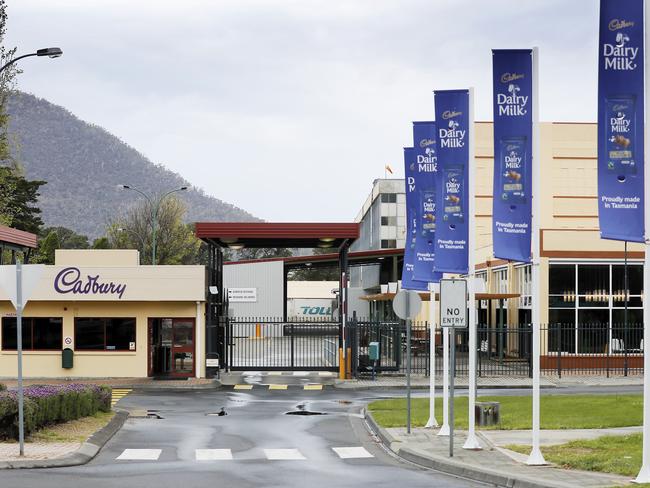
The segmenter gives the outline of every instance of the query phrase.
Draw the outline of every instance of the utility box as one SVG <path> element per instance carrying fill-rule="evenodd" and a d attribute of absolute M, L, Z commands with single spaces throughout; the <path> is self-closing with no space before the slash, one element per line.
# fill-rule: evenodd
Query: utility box
<path fill-rule="evenodd" d="M 73 350 L 70 348 L 65 348 L 62 352 L 62 368 L 67 369 L 72 369 L 73 367 Z"/>
<path fill-rule="evenodd" d="M 369 355 L 369 360 L 372 361 L 378 361 L 379 359 L 379 342 L 370 342 L 368 347 Z"/>
<path fill-rule="evenodd" d="M 500 424 L 500 402 L 475 402 L 475 422 L 480 426 L 488 426 Z"/>

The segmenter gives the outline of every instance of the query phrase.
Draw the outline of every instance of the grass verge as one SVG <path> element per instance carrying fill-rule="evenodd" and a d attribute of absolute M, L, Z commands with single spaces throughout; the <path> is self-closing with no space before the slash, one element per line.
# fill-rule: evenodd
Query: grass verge
<path fill-rule="evenodd" d="M 541 399 L 541 429 L 571 429 L 604 428 L 642 425 L 642 395 L 543 395 Z M 501 420 L 499 425 L 481 428 L 510 430 L 517 429 L 530 429 L 532 421 L 532 397 L 504 396 L 478 397 L 478 401 L 499 401 Z M 398 427 L 405 426 L 406 418 L 406 399 L 375 400 L 368 407 L 381 427 Z M 425 426 L 429 415 L 429 398 L 417 398 L 412 400 L 412 421 L 414 426 Z M 468 397 L 457 397 L 454 403 L 456 428 L 463 429 L 468 427 Z M 437 421 L 442 420 L 442 399 L 437 399 L 435 407 Z"/>
<path fill-rule="evenodd" d="M 54 442 L 58 443 L 73 442 L 84 442 L 97 431 L 106 426 L 116 413 L 112 411 L 110 412 L 98 412 L 94 415 L 86 417 L 60 424 L 50 426 L 33 433 L 28 440 L 30 442 Z"/>

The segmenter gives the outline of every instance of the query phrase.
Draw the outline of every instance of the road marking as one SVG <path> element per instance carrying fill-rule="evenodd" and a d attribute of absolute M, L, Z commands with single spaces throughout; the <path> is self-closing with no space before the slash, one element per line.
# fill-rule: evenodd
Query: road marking
<path fill-rule="evenodd" d="M 304 376 L 308 376 L 310 373 L 307 371 L 294 371 L 293 374 L 293 376 L 304 377 Z"/>
<path fill-rule="evenodd" d="M 319 371 L 319 376 L 324 377 L 330 377 L 334 376 L 334 374 L 333 372 L 325 371 L 321 371 L 320 373 Z"/>
<path fill-rule="evenodd" d="M 268 376 L 281 376 L 282 374 L 282 372 L 280 371 L 272 371 L 267 373 Z"/>
<path fill-rule="evenodd" d="M 120 400 L 129 394 L 132 390 L 130 389 L 112 389 L 111 396 L 111 406 L 113 406 Z"/>
<path fill-rule="evenodd" d="M 115 459 L 120 460 L 149 460 L 156 461 L 160 457 L 162 450 L 160 449 L 126 449 Z"/>
<path fill-rule="evenodd" d="M 321 384 L 307 384 L 309 385 L 304 385 L 304 390 L 321 390 L 323 389 L 323 385 Z"/>
<path fill-rule="evenodd" d="M 232 460 L 233 458 L 231 449 L 195 449 L 195 457 L 196 461 L 204 461 L 227 460 Z"/>
<path fill-rule="evenodd" d="M 302 455 L 298 449 L 264 449 L 265 454 L 268 460 L 305 460 L 306 458 Z"/>
<path fill-rule="evenodd" d="M 253 385 L 245 384 L 238 384 L 234 386 L 234 390 L 251 390 L 253 389 Z"/>
<path fill-rule="evenodd" d="M 335 447 L 331 449 L 342 459 L 372 458 L 375 457 L 370 453 L 363 447 Z"/>
<path fill-rule="evenodd" d="M 273 384 L 269 385 L 269 390 L 287 390 L 288 385 L 284 384 Z"/>

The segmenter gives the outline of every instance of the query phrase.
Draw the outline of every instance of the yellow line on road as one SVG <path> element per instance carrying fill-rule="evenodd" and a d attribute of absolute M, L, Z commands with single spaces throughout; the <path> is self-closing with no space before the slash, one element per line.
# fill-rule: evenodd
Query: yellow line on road
<path fill-rule="evenodd" d="M 304 390 L 321 390 L 323 389 L 323 385 L 321 384 L 309 384 L 304 386 Z"/>
<path fill-rule="evenodd" d="M 272 384 L 270 385 L 269 386 L 269 390 L 287 390 L 288 386 L 289 385 L 283 384 Z"/>
<path fill-rule="evenodd" d="M 243 384 L 238 384 L 234 386 L 234 390 L 251 390 L 253 389 L 253 385 Z"/>

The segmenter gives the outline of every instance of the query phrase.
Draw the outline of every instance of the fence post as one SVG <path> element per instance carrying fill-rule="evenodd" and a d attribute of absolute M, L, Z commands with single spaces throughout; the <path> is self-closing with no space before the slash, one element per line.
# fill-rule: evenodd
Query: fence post
<path fill-rule="evenodd" d="M 562 349 L 561 347 L 563 332 L 564 332 L 562 324 L 558 324 L 559 332 L 557 342 L 558 346 L 557 349 L 557 365 L 558 377 L 561 378 L 561 353 Z"/>
<path fill-rule="evenodd" d="M 528 359 L 528 375 L 531 379 L 533 375 L 532 370 L 532 347 L 533 331 L 532 324 L 528 324 L 528 329 L 524 331 L 528 337 L 526 341 L 526 347 Z M 540 331 L 542 330 L 540 323 Z M 548 330 L 547 332 L 547 338 L 548 336 Z"/>
<path fill-rule="evenodd" d="M 606 350 L 606 377 L 609 378 L 610 376 L 610 356 L 611 342 L 609 339 L 610 335 L 609 333 L 610 331 L 608 329 L 608 338 Z"/>
<path fill-rule="evenodd" d="M 291 369 L 295 368 L 294 367 L 294 325 L 293 321 L 290 325 L 291 336 L 290 339 L 290 361 Z"/>

